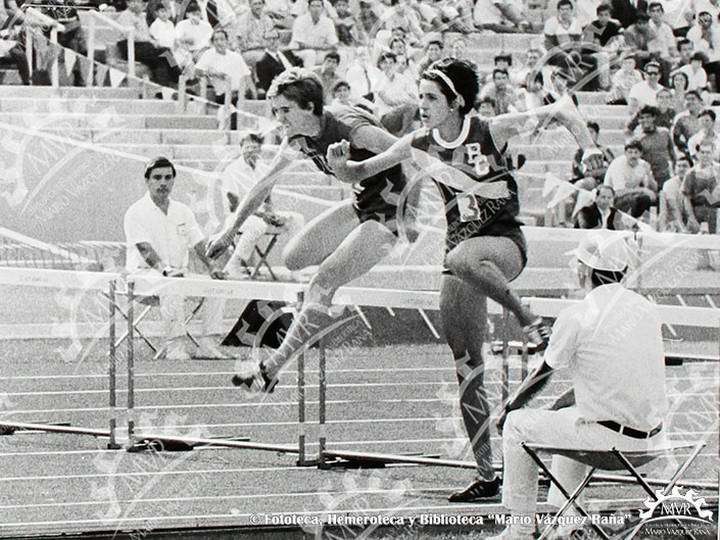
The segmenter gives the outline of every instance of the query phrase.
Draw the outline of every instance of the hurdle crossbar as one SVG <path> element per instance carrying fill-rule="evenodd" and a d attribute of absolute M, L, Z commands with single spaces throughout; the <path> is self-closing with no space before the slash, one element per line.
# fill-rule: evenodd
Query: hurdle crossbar
<path fill-rule="evenodd" d="M 106 430 L 78 427 L 52 424 L 30 423 L 7 421 L 0 421 L 0 429 L 6 428 L 54 433 L 58 433 L 84 435 L 91 435 L 97 437 L 110 437 L 110 431 Z"/>
<path fill-rule="evenodd" d="M 294 445 L 268 444 L 256 442 L 225 439 L 208 438 L 185 436 L 177 436 L 158 433 L 143 432 L 135 432 L 135 439 L 140 440 L 153 440 L 183 443 L 190 445 L 196 445 L 245 449 L 271 451 L 292 454 L 299 454 L 299 447 Z"/>

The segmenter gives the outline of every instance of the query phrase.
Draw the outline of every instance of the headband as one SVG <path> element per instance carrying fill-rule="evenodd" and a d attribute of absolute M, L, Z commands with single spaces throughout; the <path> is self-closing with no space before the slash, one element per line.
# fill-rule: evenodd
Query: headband
<path fill-rule="evenodd" d="M 461 107 L 465 104 L 464 98 L 459 94 L 450 78 L 444 73 L 436 69 L 428 69 L 424 73 L 439 77 L 446 85 L 455 95 Z"/>

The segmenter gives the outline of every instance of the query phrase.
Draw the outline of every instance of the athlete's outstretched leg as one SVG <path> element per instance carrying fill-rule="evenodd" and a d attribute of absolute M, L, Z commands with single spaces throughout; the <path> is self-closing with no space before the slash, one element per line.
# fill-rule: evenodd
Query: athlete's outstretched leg
<path fill-rule="evenodd" d="M 396 238 L 388 228 L 378 222 L 368 221 L 358 226 L 345 238 L 334 252 L 322 262 L 317 273 L 310 282 L 301 311 L 295 318 L 279 349 L 262 362 L 261 369 L 265 390 L 271 390 L 278 373 L 297 351 L 310 345 L 324 329 L 336 322 L 329 310 L 335 291 L 340 287 L 366 273 L 389 253 L 395 245 Z M 251 386 L 256 378 L 237 376 L 233 380 L 234 384 Z"/>
<path fill-rule="evenodd" d="M 464 240 L 447 254 L 446 264 L 455 276 L 459 277 L 473 286 L 479 294 L 489 297 L 511 311 L 517 318 L 524 328 L 538 329 L 540 319 L 521 303 L 520 297 L 510 289 L 509 282 L 517 277 L 523 269 L 523 259 L 519 248 L 511 238 L 494 236 L 483 236 Z M 539 336 L 545 341 L 546 335 Z"/>
<path fill-rule="evenodd" d="M 441 287 L 440 308 L 444 332 L 453 355 L 459 387 L 460 406 L 463 419 L 477 465 L 478 479 L 465 489 L 451 495 L 450 500 L 454 502 L 464 502 L 496 495 L 500 485 L 492 465 L 492 456 L 490 438 L 490 415 L 491 411 L 484 385 L 484 365 L 482 350 L 487 331 L 487 299 L 478 295 L 474 287 L 458 278 L 450 275 L 444 275 Z"/>

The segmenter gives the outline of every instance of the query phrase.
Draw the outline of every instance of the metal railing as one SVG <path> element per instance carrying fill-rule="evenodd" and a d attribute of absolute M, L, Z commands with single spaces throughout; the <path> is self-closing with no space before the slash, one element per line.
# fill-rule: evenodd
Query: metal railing
<path fill-rule="evenodd" d="M 89 18 L 88 27 L 88 40 L 87 44 L 88 50 L 88 57 L 94 61 L 96 48 L 96 31 L 98 22 L 102 23 L 106 26 L 118 31 L 123 35 L 127 37 L 127 70 L 129 77 L 135 78 L 135 29 L 130 27 L 126 27 L 104 14 L 96 11 L 88 11 Z M 91 62 L 88 75 L 86 79 L 86 86 L 91 87 L 94 83 L 94 62 Z"/>

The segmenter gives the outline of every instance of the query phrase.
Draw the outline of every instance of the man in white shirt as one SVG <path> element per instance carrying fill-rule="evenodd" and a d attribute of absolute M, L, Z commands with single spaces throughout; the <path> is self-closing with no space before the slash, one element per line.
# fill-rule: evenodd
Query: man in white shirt
<path fill-rule="evenodd" d="M 269 15 L 265 13 L 265 0 L 250 0 L 250 9 L 239 17 L 235 33 L 238 39 L 240 50 L 242 51 L 243 57 L 251 69 L 254 69 L 256 64 L 262 57 L 268 44 L 266 37 L 270 32 L 274 31 L 275 25 Z"/>
<path fill-rule="evenodd" d="M 250 71 L 241 54 L 228 49 L 228 39 L 226 31 L 222 29 L 216 29 L 212 34 L 212 43 L 213 47 L 203 52 L 197 62 L 195 69 L 202 76 L 208 76 L 217 96 L 222 96 L 222 101 L 228 89 L 235 96 L 243 98 L 248 90 L 252 99 L 255 99 L 256 92 Z"/>
<path fill-rule="evenodd" d="M 674 59 L 677 54 L 676 41 L 672 29 L 664 19 L 664 10 L 663 5 L 659 2 L 651 2 L 648 8 L 648 13 L 650 16 L 649 26 L 654 37 L 648 41 L 648 51 L 657 62 L 661 64 L 663 78 L 662 80 L 663 84 L 669 84 L 669 75 Z"/>
<path fill-rule="evenodd" d="M 193 249 L 206 266 L 211 277 L 215 279 L 224 279 L 224 273 L 205 257 L 205 239 L 191 209 L 185 205 L 171 198 L 176 175 L 175 167 L 167 158 L 159 157 L 147 164 L 145 171 L 147 193 L 127 210 L 124 219 L 124 228 L 127 245 L 127 258 L 126 267 L 129 273 L 147 273 L 169 277 L 182 277 L 188 273 L 189 249 Z M 185 329 L 184 325 L 185 315 L 184 297 L 160 294 L 160 308 L 166 327 L 166 358 L 172 360 L 189 360 L 184 341 Z M 202 357 L 208 356 L 205 352 L 213 346 L 205 342 Z M 217 327 L 211 330 L 206 326 L 205 335 L 218 331 Z M 210 356 L 215 357 L 218 353 L 212 350 Z"/>
<path fill-rule="evenodd" d="M 209 23 L 203 19 L 201 10 L 198 4 L 194 2 L 189 4 L 186 10 L 186 18 L 178 23 L 176 27 L 176 37 L 179 46 L 190 53 L 194 56 L 204 49 L 209 47 L 213 31 Z"/>
<path fill-rule="evenodd" d="M 527 540 L 534 538 L 535 518 L 538 490 L 538 467 L 522 446 L 522 442 L 565 448 L 632 451 L 663 447 L 667 441 L 663 424 L 669 408 L 665 379 L 665 366 L 661 322 L 657 309 L 652 303 L 621 285 L 633 255 L 624 238 L 620 235 L 592 233 L 583 239 L 576 251 L 578 280 L 586 298 L 559 313 L 543 362 L 523 383 L 498 419 L 498 428 L 502 431 L 504 468 L 503 505 L 511 511 L 511 524 L 496 540 Z M 567 369 L 573 386 L 548 409 L 522 409 L 552 376 L 557 369 Z M 562 456 L 553 456 L 552 471 L 570 492 L 575 490 L 590 467 Z M 562 507 L 566 500 L 553 485 L 548 495 L 548 503 Z M 558 537 L 566 538 L 577 525 L 561 528 Z"/>
<path fill-rule="evenodd" d="M 621 211 L 628 212 L 634 217 L 640 217 L 653 204 L 657 201 L 658 186 L 653 176 L 650 164 L 641 158 L 643 147 L 639 141 L 633 141 L 625 145 L 625 154 L 614 159 L 608 168 L 603 183 L 612 187 L 616 193 L 615 206 Z"/>
<path fill-rule="evenodd" d="M 673 73 L 684 73 L 688 79 L 688 86 L 685 91 L 695 90 L 703 91 L 708 87 L 708 80 L 707 73 L 703 67 L 703 65 L 705 58 L 703 53 L 698 52 L 691 55 L 690 63 L 679 68 Z"/>
<path fill-rule="evenodd" d="M 579 48 L 583 31 L 574 12 L 574 7 L 570 0 L 560 0 L 557 4 L 557 16 L 549 18 L 546 22 L 543 31 L 545 38 L 545 49 L 556 53 L 547 61 L 552 65 L 556 65 L 564 69 L 573 70 L 577 69 L 581 59 Z"/>
<path fill-rule="evenodd" d="M 661 67 L 659 63 L 652 61 L 645 65 L 646 80 L 636 83 L 630 90 L 628 97 L 628 101 L 630 117 L 634 116 L 642 107 L 648 105 L 657 106 L 657 93 L 664 87 L 659 84 L 661 73 Z"/>
<path fill-rule="evenodd" d="M 300 49 L 295 53 L 304 60 L 305 67 L 312 68 L 317 62 L 317 50 L 328 50 L 337 47 L 339 41 L 334 24 L 331 19 L 323 14 L 323 0 L 309 0 L 308 13 L 298 16 L 293 25 L 290 49 Z"/>
<path fill-rule="evenodd" d="M 687 147 L 688 153 L 693 160 L 696 159 L 701 143 L 708 141 L 713 143 L 717 150 L 720 148 L 720 135 L 716 131 L 716 114 L 714 110 L 710 109 L 706 109 L 700 113 L 698 117 L 700 125 L 700 130 L 696 133 L 688 140 Z M 720 155 L 714 155 L 716 161 L 720 161 Z"/>
<path fill-rule="evenodd" d="M 159 46 L 164 47 L 169 49 L 173 49 L 175 44 L 175 26 L 170 19 L 170 15 L 167 7 L 161 4 L 156 8 L 156 18 L 150 26 L 149 31 L 151 36 L 155 39 Z"/>

